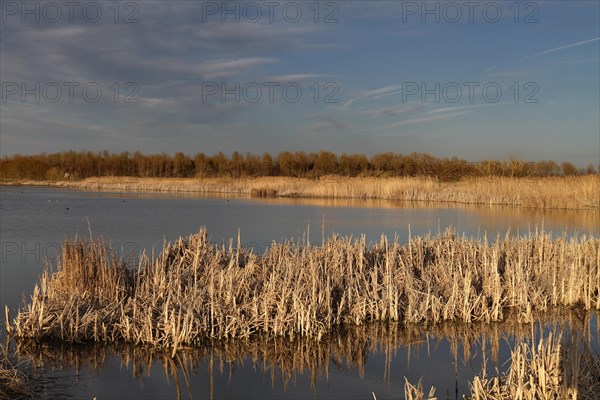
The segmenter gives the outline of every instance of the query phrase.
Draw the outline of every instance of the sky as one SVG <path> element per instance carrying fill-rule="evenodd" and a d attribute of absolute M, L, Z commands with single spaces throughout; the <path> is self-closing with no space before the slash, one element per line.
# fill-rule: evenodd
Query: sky
<path fill-rule="evenodd" d="M 329 150 L 338 153 L 425 152 L 442 157 L 455 156 L 473 161 L 485 159 L 569 160 L 580 166 L 600 163 L 600 1 L 295 1 L 126 1 L 120 2 L 72 1 L 0 1 L 0 155 L 76 150 L 206 153 L 305 151 Z"/>

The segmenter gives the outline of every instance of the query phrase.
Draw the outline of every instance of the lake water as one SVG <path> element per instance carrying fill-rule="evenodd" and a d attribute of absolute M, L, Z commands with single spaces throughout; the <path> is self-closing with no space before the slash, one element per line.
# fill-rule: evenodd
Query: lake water
<path fill-rule="evenodd" d="M 77 236 L 101 236 L 125 257 L 136 256 L 143 249 L 161 248 L 163 242 L 194 233 L 205 225 L 213 242 L 226 243 L 240 231 L 243 245 L 261 252 L 273 241 L 309 239 L 316 244 L 333 233 L 357 236 L 365 233 L 368 242 L 377 241 L 382 233 L 406 241 L 409 235 L 434 234 L 450 226 L 469 236 L 486 236 L 492 241 L 497 235 L 522 234 L 541 228 L 559 235 L 584 234 L 598 236 L 600 232 L 600 215 L 597 211 L 531 210 L 505 207 L 409 204 L 389 201 L 286 199 L 255 199 L 218 196 L 213 197 L 173 194 L 87 192 L 67 189 L 18 187 L 0 187 L 0 236 L 1 242 L 0 303 L 9 307 L 13 316 L 23 296 L 31 292 L 46 259 L 54 260 L 63 239 Z M 19 351 L 24 360 L 38 357 L 40 375 L 47 383 L 45 397 L 154 398 L 192 397 L 197 398 L 374 398 L 403 398 L 404 376 L 415 384 L 423 376 L 425 386 L 436 385 L 439 398 L 454 398 L 468 392 L 467 382 L 481 370 L 482 338 L 498 345 L 496 363 L 487 368 L 501 367 L 509 356 L 513 336 L 486 329 L 464 341 L 466 331 L 456 332 L 446 330 L 414 333 L 409 337 L 402 329 L 382 334 L 383 327 L 371 327 L 368 332 L 349 332 L 318 346 L 313 343 L 228 344 L 228 348 L 211 347 L 193 352 L 176 361 L 138 349 L 108 349 L 86 346 L 46 346 Z M 591 318 L 586 329 L 597 332 L 596 318 Z M 465 348 L 473 353 L 465 356 Z"/>

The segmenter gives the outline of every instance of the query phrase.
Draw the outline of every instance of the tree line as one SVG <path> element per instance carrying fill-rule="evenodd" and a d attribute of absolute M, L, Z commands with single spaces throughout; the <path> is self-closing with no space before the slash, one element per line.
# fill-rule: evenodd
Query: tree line
<path fill-rule="evenodd" d="M 193 156 L 178 152 L 172 155 L 164 153 L 147 155 L 139 152 L 115 152 L 65 151 L 61 153 L 5 156 L 0 161 L 0 175 L 3 180 L 31 179 L 40 180 L 80 179 L 102 176 L 156 177 L 160 178 L 219 177 L 241 178 L 246 177 L 279 176 L 306 178 L 317 178 L 328 175 L 355 176 L 429 176 L 441 181 L 454 181 L 467 177 L 490 176 L 528 177 L 567 176 L 598 173 L 596 167 L 592 165 L 582 169 L 567 161 L 561 163 L 551 160 L 532 162 L 515 159 L 472 162 L 457 158 L 440 158 L 424 153 L 399 154 L 390 152 L 378 154 L 369 157 L 364 154 L 338 154 L 328 151 L 306 153 L 302 151 L 291 152 L 285 151 L 274 156 L 266 152 L 261 155 L 235 152 L 228 156 L 221 152 L 209 156 L 201 152 Z"/>

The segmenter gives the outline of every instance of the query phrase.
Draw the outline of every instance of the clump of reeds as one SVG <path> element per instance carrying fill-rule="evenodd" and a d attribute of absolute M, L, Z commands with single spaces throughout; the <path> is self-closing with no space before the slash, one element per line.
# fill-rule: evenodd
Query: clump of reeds
<path fill-rule="evenodd" d="M 471 385 L 472 400 L 505 399 L 517 400 L 550 399 L 597 399 L 600 391 L 600 356 L 585 346 L 581 346 L 574 340 L 568 343 L 561 343 L 561 335 L 550 331 L 546 338 L 542 338 L 536 343 L 521 342 L 511 353 L 511 364 L 509 370 L 505 373 L 493 378 L 487 378 L 484 373 L 474 379 Z"/>
<path fill-rule="evenodd" d="M 435 397 L 435 387 L 431 387 L 429 392 L 426 396 L 423 390 L 423 385 L 420 379 L 416 386 L 411 383 L 405 378 L 404 393 L 406 400 L 437 400 L 437 397 Z"/>
<path fill-rule="evenodd" d="M 557 307 L 579 307 L 587 309 L 600 309 L 600 240 L 592 237 L 553 238 L 549 233 L 537 232 L 527 236 L 498 238 L 491 244 L 486 238 L 470 239 L 449 230 L 438 236 L 412 237 L 406 245 L 382 236 L 378 243 L 368 246 L 364 237 L 353 239 L 334 236 L 319 246 L 290 242 L 273 244 L 261 256 L 241 247 L 239 235 L 236 247 L 231 240 L 228 248 L 211 243 L 204 229 L 197 234 L 177 240 L 154 259 L 142 255 L 137 265 L 124 266 L 102 242 L 79 239 L 73 242 L 65 242 L 56 272 L 46 271 L 35 288 L 29 304 L 25 304 L 9 327 L 17 337 L 54 338 L 70 341 L 124 342 L 171 348 L 174 354 L 181 346 L 194 346 L 207 339 L 249 338 L 258 335 L 293 338 L 300 337 L 319 339 L 343 324 L 359 325 L 369 321 L 396 321 L 406 324 L 434 325 L 444 321 L 468 323 L 503 321 L 509 314 L 521 322 L 531 321 L 533 314 Z"/>
<path fill-rule="evenodd" d="M 28 398 L 32 397 L 36 394 L 31 388 L 29 384 L 29 380 L 26 374 L 19 370 L 15 364 L 10 360 L 7 349 L 3 344 L 0 344 L 0 399 L 11 399 Z"/>
<path fill-rule="evenodd" d="M 546 337 L 542 337 L 538 340 L 525 341 L 518 343 L 511 353 L 511 364 L 507 371 L 494 377 L 486 377 L 485 366 L 480 376 L 476 376 L 470 384 L 471 396 L 467 397 L 472 400 L 534 400 L 567 399 L 597 399 L 600 391 L 600 356 L 581 343 L 581 338 L 572 340 L 566 343 L 561 343 L 562 334 L 550 331 Z M 424 395 L 421 381 L 416 386 L 405 380 L 405 391 L 407 399 L 422 399 Z"/>

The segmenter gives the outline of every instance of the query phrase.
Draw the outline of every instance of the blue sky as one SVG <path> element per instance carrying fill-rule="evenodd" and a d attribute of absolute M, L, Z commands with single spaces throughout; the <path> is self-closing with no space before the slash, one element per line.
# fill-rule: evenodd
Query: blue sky
<path fill-rule="evenodd" d="M 276 152 L 288 150 L 376 153 L 381 152 L 427 152 L 437 156 L 456 156 L 470 160 L 519 158 L 569 160 L 581 166 L 600 162 L 600 1 L 462 1 L 420 2 L 384 1 L 214 2 L 168 1 L 104 2 L 81 2 L 70 10 L 61 2 L 16 2 L 2 0 L 0 64 L 1 81 L 0 140 L 1 154 L 52 152 L 70 149 L 157 152 Z"/>

